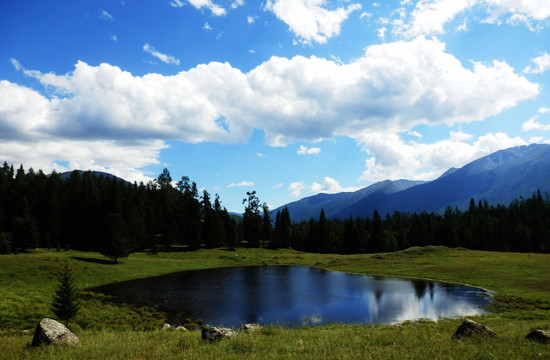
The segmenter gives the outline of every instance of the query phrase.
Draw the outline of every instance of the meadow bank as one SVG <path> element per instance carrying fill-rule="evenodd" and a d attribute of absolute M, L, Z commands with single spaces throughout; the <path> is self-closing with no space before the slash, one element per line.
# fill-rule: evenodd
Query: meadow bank
<path fill-rule="evenodd" d="M 550 346 L 525 340 L 525 335 L 534 328 L 550 328 L 550 278 L 548 274 L 549 254 L 487 252 L 441 247 L 417 247 L 394 253 L 355 255 L 312 254 L 288 250 L 240 249 L 233 251 L 218 249 L 191 252 L 177 251 L 154 254 L 136 253 L 115 266 L 99 254 L 74 251 L 54 251 L 39 249 L 30 253 L 0 256 L 0 359 L 56 359 L 71 358 L 94 359 L 139 358 L 148 359 L 239 358 L 261 359 L 300 358 L 384 359 L 411 358 L 490 358 L 533 359 L 550 358 Z M 325 269 L 373 275 L 418 278 L 472 285 L 495 292 L 495 301 L 490 314 L 475 317 L 476 321 L 483 323 L 497 332 L 497 337 L 455 341 L 450 338 L 463 319 L 449 319 L 436 322 L 420 321 L 391 326 L 373 325 L 336 325 L 283 329 L 269 326 L 257 334 L 243 334 L 237 338 L 213 344 L 203 342 L 198 332 L 181 333 L 160 331 L 165 316 L 156 309 L 117 305 L 108 299 L 89 292 L 83 292 L 81 310 L 70 326 L 83 343 L 75 349 L 63 347 L 30 349 L 25 345 L 31 342 L 33 329 L 41 318 L 52 316 L 49 306 L 57 284 L 57 278 L 67 259 L 81 289 L 98 285 L 185 270 L 228 266 L 286 264 L 312 266 Z"/>

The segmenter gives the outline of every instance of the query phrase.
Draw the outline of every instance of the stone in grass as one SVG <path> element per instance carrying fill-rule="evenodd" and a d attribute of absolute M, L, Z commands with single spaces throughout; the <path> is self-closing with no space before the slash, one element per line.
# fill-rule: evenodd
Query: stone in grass
<path fill-rule="evenodd" d="M 45 318 L 40 321 L 36 328 L 31 346 L 35 347 L 43 345 L 49 345 L 66 344 L 73 347 L 79 345 L 79 339 L 64 325 L 50 318 Z"/>
<path fill-rule="evenodd" d="M 529 333 L 526 337 L 528 339 L 533 341 L 537 341 L 541 343 L 548 344 L 550 344 L 550 331 L 548 330 L 537 329 Z"/>
<path fill-rule="evenodd" d="M 263 328 L 264 327 L 258 324 L 244 324 L 242 327 L 242 329 L 246 332 L 252 332 L 261 331 Z"/>
<path fill-rule="evenodd" d="M 183 326 L 179 325 L 181 326 L 176 327 L 176 330 L 179 331 L 188 332 L 189 330 Z"/>
<path fill-rule="evenodd" d="M 224 338 L 233 338 L 237 336 L 237 333 L 233 329 L 221 327 L 214 327 L 206 326 L 202 328 L 201 336 L 203 340 L 207 340 L 215 342 L 220 340 Z"/>
<path fill-rule="evenodd" d="M 166 323 L 164 324 L 163 324 L 161 329 L 164 331 L 172 330 L 172 326 L 170 324 Z"/>
<path fill-rule="evenodd" d="M 470 319 L 466 319 L 458 328 L 455 333 L 452 337 L 454 339 L 459 339 L 465 337 L 469 337 L 473 335 L 486 335 L 492 337 L 496 335 L 494 331 L 489 328 Z"/>

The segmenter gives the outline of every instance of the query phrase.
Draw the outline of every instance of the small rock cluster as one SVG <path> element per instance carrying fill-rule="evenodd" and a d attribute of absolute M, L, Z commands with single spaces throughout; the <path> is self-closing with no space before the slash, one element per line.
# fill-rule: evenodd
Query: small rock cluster
<path fill-rule="evenodd" d="M 36 346 L 62 344 L 66 344 L 73 347 L 79 345 L 80 341 L 66 326 L 53 319 L 45 318 L 40 321 L 36 328 L 31 346 Z M 467 318 L 457 329 L 451 339 L 460 339 L 477 335 L 483 335 L 491 337 L 497 336 L 492 329 Z M 236 338 L 237 332 L 231 328 L 207 326 L 203 326 L 201 333 L 202 339 L 205 340 L 215 342 L 225 338 Z M 530 340 L 546 344 L 550 344 L 550 330 L 537 329 L 529 333 L 526 338 Z M 246 332 L 260 331 L 263 327 L 257 324 L 244 324 L 241 329 Z M 173 327 L 167 323 L 162 326 L 162 330 L 166 331 L 170 330 L 183 331 L 190 331 L 183 326 Z"/>
<path fill-rule="evenodd" d="M 454 339 L 459 339 L 476 335 L 483 335 L 491 337 L 497 336 L 495 332 L 489 328 L 470 319 L 466 319 L 458 328 L 455 333 L 452 337 Z M 528 334 L 526 338 L 530 340 L 535 341 L 546 344 L 550 344 L 550 331 L 548 330 L 536 329 Z"/>
<path fill-rule="evenodd" d="M 203 326 L 201 333 L 202 339 L 215 342 L 225 338 L 229 338 L 230 339 L 235 337 L 238 335 L 236 331 L 230 328 L 220 327 Z M 263 327 L 257 324 L 244 324 L 241 329 L 247 332 L 251 332 L 260 331 Z"/>
<path fill-rule="evenodd" d="M 172 327 L 170 324 L 166 323 L 164 325 L 163 323 L 162 330 L 165 331 L 172 330 L 181 331 L 185 331 L 183 332 L 189 331 L 188 329 L 183 326 Z"/>

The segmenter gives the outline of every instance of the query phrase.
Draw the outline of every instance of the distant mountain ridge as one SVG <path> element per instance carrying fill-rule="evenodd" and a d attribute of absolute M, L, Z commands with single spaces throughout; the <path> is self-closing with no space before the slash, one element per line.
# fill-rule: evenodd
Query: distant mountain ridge
<path fill-rule="evenodd" d="M 88 171 L 94 175 L 98 177 L 102 176 L 108 179 L 112 179 L 115 178 L 119 181 L 121 181 L 127 184 L 128 185 L 133 185 L 132 183 L 126 180 L 109 173 L 104 172 L 100 171 L 90 170 L 86 170 Z M 59 174 L 61 178 L 61 179 L 65 180 L 69 178 L 73 172 L 78 171 L 82 176 L 82 174 L 87 171 L 81 170 L 73 170 L 73 171 L 69 171 L 65 172 Z"/>
<path fill-rule="evenodd" d="M 543 193 L 550 193 L 550 145 L 534 144 L 499 151 L 474 161 L 458 169 L 452 168 L 433 181 L 423 182 L 404 180 L 393 181 L 387 180 L 372 185 L 352 193 L 320 194 L 291 203 L 274 210 L 273 213 L 287 206 L 293 221 L 309 220 L 311 218 L 317 219 L 322 207 L 327 218 L 371 217 L 375 209 L 383 216 L 397 211 L 413 213 L 425 211 L 442 212 L 448 206 L 463 209 L 467 208 L 471 199 L 486 201 L 493 205 L 500 204 L 507 205 L 512 201 L 520 197 L 528 197 L 539 189 Z"/>

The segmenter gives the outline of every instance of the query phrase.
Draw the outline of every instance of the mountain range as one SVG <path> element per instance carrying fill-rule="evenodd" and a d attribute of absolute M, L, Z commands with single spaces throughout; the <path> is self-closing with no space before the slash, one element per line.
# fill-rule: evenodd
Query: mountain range
<path fill-rule="evenodd" d="M 550 193 L 550 145 L 534 144 L 527 146 L 521 146 L 499 151 L 474 161 L 460 168 L 451 168 L 434 181 L 385 180 L 354 192 L 331 194 L 319 194 L 284 205 L 272 211 L 273 215 L 286 206 L 293 222 L 312 219 L 317 219 L 322 208 L 327 218 L 372 217 L 375 208 L 383 216 L 397 211 L 410 213 L 426 211 L 431 212 L 443 212 L 446 207 L 465 209 L 469 206 L 470 199 L 485 201 L 492 205 L 502 204 L 507 206 L 512 201 L 521 197 L 528 197 L 538 190 L 543 194 Z"/>

